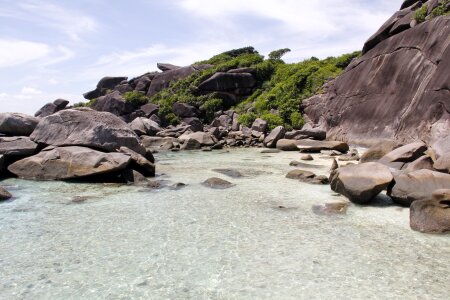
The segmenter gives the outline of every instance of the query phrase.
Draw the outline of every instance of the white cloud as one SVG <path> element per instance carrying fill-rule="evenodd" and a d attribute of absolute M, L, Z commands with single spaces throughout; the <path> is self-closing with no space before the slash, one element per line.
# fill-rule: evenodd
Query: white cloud
<path fill-rule="evenodd" d="M 9 67 L 18 65 L 30 62 L 47 57 L 50 54 L 51 50 L 49 46 L 45 44 L 21 40 L 7 39 L 0 39 L 0 67 Z"/>
<path fill-rule="evenodd" d="M 42 94 L 42 91 L 39 90 L 35 88 L 31 87 L 23 87 L 21 91 L 21 94 L 24 96 L 29 96 Z"/>

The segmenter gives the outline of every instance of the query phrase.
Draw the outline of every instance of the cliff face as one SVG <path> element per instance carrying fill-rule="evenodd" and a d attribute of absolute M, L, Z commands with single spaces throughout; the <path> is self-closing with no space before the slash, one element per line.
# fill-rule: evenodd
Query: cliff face
<path fill-rule="evenodd" d="M 413 19 L 415 13 L 423 4 L 419 1 L 405 1 L 401 10 L 394 14 L 364 45 L 362 56 L 354 60 L 339 77 L 327 84 L 324 89 L 325 93 L 303 101 L 302 109 L 311 123 L 326 130 L 331 138 L 354 142 L 371 139 L 393 138 L 405 142 L 420 139 L 429 142 L 449 134 L 450 120 L 450 16 L 427 17 L 424 22 L 419 24 Z M 443 1 L 425 1 L 429 13 Z"/>

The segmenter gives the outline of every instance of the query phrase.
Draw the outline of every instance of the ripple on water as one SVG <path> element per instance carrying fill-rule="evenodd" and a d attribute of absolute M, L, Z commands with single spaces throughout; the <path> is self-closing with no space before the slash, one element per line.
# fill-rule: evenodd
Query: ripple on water
<path fill-rule="evenodd" d="M 16 186 L 14 200 L 0 204 L 0 267 L 2 275 L 0 299 L 84 298 L 213 299 L 298 299 L 425 298 L 448 299 L 450 289 L 447 280 L 450 269 L 450 236 L 423 235 L 409 230 L 408 211 L 389 206 L 365 207 L 351 205 L 345 215 L 331 216 L 315 215 L 312 205 L 346 201 L 331 192 L 328 186 L 310 185 L 283 178 L 293 168 L 288 163 L 299 159 L 300 153 L 284 152 L 264 157 L 257 148 L 225 152 L 201 152 L 157 153 L 158 173 L 168 174 L 157 179 L 166 179 L 165 188 L 142 191 L 142 187 L 81 184 L 8 180 L 1 183 Z M 226 190 L 213 190 L 200 183 L 214 176 L 233 181 L 234 188 Z M 321 175 L 326 174 L 330 161 L 314 155 L 314 164 L 321 166 L 307 169 Z M 230 169 L 240 171 L 244 176 L 232 179 L 213 170 Z M 180 189 L 169 188 L 176 183 L 186 184 Z M 86 199 L 80 203 L 68 205 L 74 199 Z"/>

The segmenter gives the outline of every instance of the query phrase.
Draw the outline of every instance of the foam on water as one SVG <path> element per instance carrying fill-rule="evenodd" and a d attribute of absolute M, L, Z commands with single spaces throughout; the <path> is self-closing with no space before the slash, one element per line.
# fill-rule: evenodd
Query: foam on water
<path fill-rule="evenodd" d="M 262 154 L 256 149 L 214 152 L 198 152 L 162 153 L 157 155 L 159 179 L 188 184 L 184 188 L 177 190 L 166 188 L 155 190 L 129 186 L 35 182 L 10 179 L 0 183 L 9 187 L 16 199 L 0 204 L 0 298 L 5 299 L 249 299 L 360 299 L 364 298 L 431 299 L 447 299 L 450 294 L 448 275 L 450 271 L 450 237 L 420 234 L 409 229 L 409 211 L 398 207 L 350 206 L 346 215 L 332 217 L 315 215 L 311 209 L 312 205 L 346 200 L 330 191 L 329 186 L 309 185 L 283 177 L 291 168 L 288 162 L 301 156 L 297 153 Z M 201 182 L 213 176 L 228 180 L 237 185 L 227 190 L 215 190 L 202 186 Z M 326 174 L 332 161 L 316 157 L 311 170 L 318 174 Z M 217 168 L 234 168 L 246 176 L 239 178 L 230 178 L 211 170 Z M 73 196 L 87 196 L 87 200 L 81 203 L 71 202 Z"/>

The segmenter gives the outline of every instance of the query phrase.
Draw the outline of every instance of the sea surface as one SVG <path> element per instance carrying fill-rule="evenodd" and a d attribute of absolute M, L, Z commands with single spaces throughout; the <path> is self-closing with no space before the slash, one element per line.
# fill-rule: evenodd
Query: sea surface
<path fill-rule="evenodd" d="M 301 154 L 294 152 L 263 154 L 260 149 L 228 150 L 230 151 L 161 153 L 156 154 L 158 178 L 168 187 L 153 189 L 135 186 L 50 182 L 36 182 L 11 179 L 0 182 L 16 196 L 10 201 L 0 203 L 0 299 L 450 299 L 450 236 L 420 234 L 409 229 L 409 210 L 399 207 L 380 204 L 365 207 L 350 205 L 346 214 L 329 216 L 316 215 L 311 209 L 314 204 L 347 201 L 330 190 L 329 186 L 311 185 L 285 178 L 291 160 L 299 160 Z M 209 177 L 219 177 L 235 184 L 232 188 L 217 191 L 200 184 Z M 311 168 L 302 168 L 326 175 L 332 161 L 316 154 Z M 215 168 L 230 168 L 240 171 L 244 177 L 231 178 L 216 172 Z M 180 182 L 187 184 L 184 188 L 174 189 L 171 185 Z"/>

